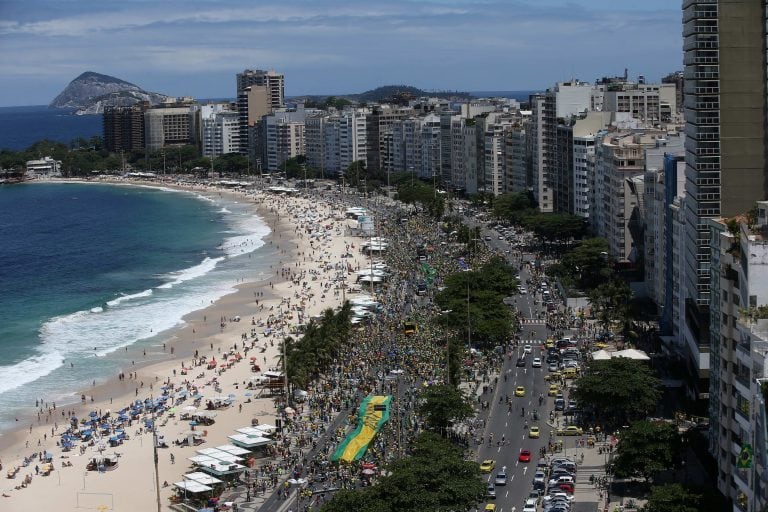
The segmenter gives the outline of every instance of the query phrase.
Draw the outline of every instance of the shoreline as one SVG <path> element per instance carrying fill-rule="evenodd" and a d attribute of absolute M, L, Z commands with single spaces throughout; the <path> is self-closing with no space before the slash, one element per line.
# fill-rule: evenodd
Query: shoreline
<path fill-rule="evenodd" d="M 159 188 L 178 188 L 188 192 L 230 193 L 241 201 L 253 202 L 253 211 L 263 219 L 271 231 L 264 239 L 266 244 L 274 244 L 285 255 L 272 271 L 270 280 L 246 281 L 238 284 L 234 292 L 226 295 L 208 307 L 185 315 L 183 325 L 158 335 L 169 350 L 161 360 L 138 365 L 130 370 L 138 376 L 121 380 L 113 376 L 104 384 L 89 389 L 84 393 L 96 395 L 94 401 L 65 407 L 75 410 L 80 418 L 89 410 L 117 410 L 134 398 L 152 394 L 176 370 L 181 368 L 182 361 L 188 365 L 195 350 L 218 359 L 232 346 L 243 347 L 243 331 L 252 329 L 251 318 L 260 322 L 269 321 L 276 308 L 282 313 L 282 307 L 287 304 L 290 319 L 312 316 L 304 303 L 311 301 L 317 311 L 317 300 L 312 301 L 313 296 L 321 295 L 325 299 L 324 289 L 311 283 L 312 293 L 305 293 L 305 286 L 300 289 L 282 275 L 285 269 L 312 268 L 317 262 L 314 252 L 322 246 L 303 234 L 297 212 L 282 203 L 296 202 L 310 212 L 318 208 L 306 198 L 286 198 L 262 194 L 255 195 L 206 187 L 185 187 L 169 183 L 133 182 L 117 181 L 119 185 L 153 186 Z M 29 433 L 25 425 L 0 437 L 0 455 L 5 469 L 23 456 L 42 448 L 58 452 L 53 436 L 47 436 L 53 426 L 54 433 L 60 432 L 68 416 L 61 417 L 62 406 L 57 409 Z M 277 343 L 260 335 L 248 340 L 261 349 L 258 353 L 266 368 L 277 361 Z M 220 381 L 234 379 L 227 387 L 237 391 L 246 382 L 252 371 L 241 363 L 219 376 Z M 252 414 L 268 424 L 276 416 L 271 399 L 253 399 Z M 14 499 L 7 501 L 5 505 L 28 493 L 7 488 L 14 480 L 4 480 L 0 486 L 4 492 L 11 492 Z M 225 321 L 223 327 L 211 321 L 214 314 L 218 319 L 224 311 L 225 320 L 240 316 L 241 322 Z M 329 247 L 335 243 L 337 249 L 344 249 L 344 237 L 324 242 Z M 333 306 L 334 301 L 326 300 L 320 300 L 320 310 Z M 194 367 L 185 380 L 190 382 L 202 367 Z M 301 296 L 310 298 L 301 301 L 302 306 L 291 305 L 291 301 Z M 60 479 L 70 468 L 58 469 Z M 36 441 L 42 434 L 42 441 L 38 448 Z M 173 427 L 182 427 L 175 420 Z M 280 320 L 281 327 L 289 321 Z M 203 371 L 209 378 L 212 372 Z M 85 183 L 113 183 L 101 181 Z M 174 377 L 174 385 L 181 379 Z M 217 444 L 225 444 L 225 437 Z M 243 418 L 240 423 L 251 423 Z M 125 444 L 136 442 L 133 438 Z M 87 479 L 83 476 L 83 488 Z M 30 446 L 24 444 L 31 439 Z"/>
<path fill-rule="evenodd" d="M 124 348 L 117 348 L 102 358 L 115 358 L 122 353 L 133 353 L 135 364 L 130 366 L 130 372 L 136 372 L 175 360 L 191 359 L 195 350 L 205 345 L 207 339 L 215 334 L 216 328 L 213 321 L 205 330 L 205 322 L 196 322 L 201 318 L 209 317 L 214 319 L 217 309 L 231 301 L 230 297 L 243 293 L 242 289 L 257 287 L 270 281 L 277 282 L 281 280 L 272 267 L 268 276 L 263 280 L 256 279 L 234 284 L 231 292 L 225 294 L 211 304 L 184 314 L 177 325 L 147 338 L 136 340 Z M 270 232 L 262 238 L 265 248 L 274 242 L 275 233 L 288 227 L 279 221 L 272 211 L 261 202 L 254 201 L 254 197 L 246 193 L 237 193 L 230 190 L 207 187 L 191 187 L 170 183 L 156 183 L 139 180 L 105 180 L 58 179 L 54 180 L 30 180 L 24 184 L 87 184 L 130 187 L 142 187 L 168 190 L 195 195 L 202 201 L 220 197 L 226 192 L 232 193 L 231 199 L 246 205 L 249 212 L 260 217 Z M 46 400 L 47 405 L 56 404 L 56 408 L 77 411 L 90 408 L 90 397 L 95 397 L 93 401 L 115 399 L 129 392 L 124 383 L 120 383 L 116 375 L 106 375 L 96 381 L 96 386 L 82 386 L 67 393 L 72 399 L 57 402 Z M 0 455 L 18 438 L 17 434 L 28 430 L 31 424 L 33 429 L 40 426 L 36 413 L 41 411 L 28 404 L 28 415 L 18 414 L 17 425 L 0 432 Z M 170 351 L 174 346 L 173 341 L 182 340 L 181 352 Z M 77 398 L 84 394 L 88 399 L 84 404 Z M 160 351 L 152 350 L 162 347 Z M 129 371 L 128 367 L 121 370 Z"/>

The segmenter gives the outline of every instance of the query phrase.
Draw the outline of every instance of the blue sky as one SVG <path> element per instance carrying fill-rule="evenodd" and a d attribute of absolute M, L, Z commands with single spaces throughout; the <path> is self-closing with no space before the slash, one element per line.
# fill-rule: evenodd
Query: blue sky
<path fill-rule="evenodd" d="M 286 74 L 286 95 L 354 93 L 389 84 L 409 84 L 425 89 L 478 90 L 536 90 L 573 77 L 591 81 L 600 76 L 621 74 L 627 66 L 631 77 L 642 73 L 651 81 L 682 67 L 680 0 L 431 0 L 427 1 L 379 0 L 0 0 L 0 106 L 47 104 L 75 77 L 88 70 L 123 78 L 143 88 L 170 95 L 205 98 L 234 96 L 235 73 L 247 68 L 275 69 Z"/>

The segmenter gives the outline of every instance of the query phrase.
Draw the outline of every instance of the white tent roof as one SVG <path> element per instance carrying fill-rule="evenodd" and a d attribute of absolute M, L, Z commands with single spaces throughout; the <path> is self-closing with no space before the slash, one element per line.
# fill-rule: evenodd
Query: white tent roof
<path fill-rule="evenodd" d="M 212 490 L 212 488 L 208 486 L 195 481 L 184 481 L 180 482 L 175 482 L 173 485 L 178 488 L 185 490 L 187 492 L 194 493 L 198 493 Z"/>
<path fill-rule="evenodd" d="M 246 469 L 243 465 L 235 463 L 221 461 L 207 456 L 200 455 L 188 459 L 192 461 L 198 466 L 200 470 L 217 475 L 219 475 L 242 472 Z"/>
<path fill-rule="evenodd" d="M 276 426 L 268 424 L 260 424 L 253 427 L 255 428 L 261 432 L 261 435 L 272 435 L 276 430 Z"/>
<path fill-rule="evenodd" d="M 228 436 L 229 439 L 236 445 L 241 446 L 248 449 L 257 447 L 265 445 L 270 443 L 272 441 L 268 438 L 257 435 L 237 434 Z"/>
<path fill-rule="evenodd" d="M 625 350 L 611 352 L 604 350 L 600 350 L 592 353 L 593 360 L 606 360 L 617 357 L 622 357 L 637 360 L 647 361 L 651 359 L 646 353 L 640 350 L 632 349 L 627 349 Z"/>
<path fill-rule="evenodd" d="M 249 451 L 243 448 L 235 446 L 231 444 L 219 446 L 215 448 L 217 449 L 237 456 L 246 455 L 250 453 Z"/>
<path fill-rule="evenodd" d="M 240 457 L 231 453 L 213 448 L 204 448 L 206 449 L 197 450 L 198 454 L 211 457 L 218 460 L 228 462 L 237 462 L 242 460 L 242 457 Z"/>
<path fill-rule="evenodd" d="M 632 359 L 637 360 L 641 360 L 645 361 L 650 360 L 650 357 L 643 351 L 635 349 L 626 349 L 624 350 L 618 351 L 613 354 L 613 357 L 623 357 Z"/>
<path fill-rule="evenodd" d="M 193 473 L 188 473 L 182 476 L 186 480 L 196 482 L 205 485 L 211 485 L 219 483 L 223 483 L 223 481 L 216 478 L 212 476 L 202 472 L 191 472 Z"/>
<path fill-rule="evenodd" d="M 612 356 L 610 352 L 602 349 L 592 353 L 592 359 L 595 360 L 606 360 L 611 359 Z"/>

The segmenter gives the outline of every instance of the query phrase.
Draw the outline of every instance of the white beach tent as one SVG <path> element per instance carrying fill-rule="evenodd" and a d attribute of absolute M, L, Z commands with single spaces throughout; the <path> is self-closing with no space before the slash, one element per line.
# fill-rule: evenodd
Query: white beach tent
<path fill-rule="evenodd" d="M 272 440 L 261 435 L 236 434 L 228 436 L 228 439 L 237 446 L 248 449 L 252 449 L 269 444 Z"/>
<path fill-rule="evenodd" d="M 250 454 L 250 451 L 240 447 L 235 446 L 231 444 L 219 446 L 215 449 L 225 452 L 238 456 L 244 456 Z"/>
<path fill-rule="evenodd" d="M 645 361 L 649 361 L 650 357 L 643 351 L 635 349 L 626 349 L 624 350 L 618 351 L 613 354 L 613 357 L 622 357 L 636 360 Z"/>
<path fill-rule="evenodd" d="M 189 481 L 175 482 L 173 485 L 178 488 L 183 490 L 189 493 L 199 493 L 208 491 L 212 491 L 212 488 L 208 486 L 195 481 Z"/>
<path fill-rule="evenodd" d="M 593 360 L 608 360 L 612 357 L 610 352 L 601 349 L 591 354 Z"/>
<path fill-rule="evenodd" d="M 201 472 L 194 472 L 183 475 L 184 481 L 191 481 L 196 482 L 200 484 L 207 485 L 213 485 L 223 483 L 223 481 L 205 473 Z"/>

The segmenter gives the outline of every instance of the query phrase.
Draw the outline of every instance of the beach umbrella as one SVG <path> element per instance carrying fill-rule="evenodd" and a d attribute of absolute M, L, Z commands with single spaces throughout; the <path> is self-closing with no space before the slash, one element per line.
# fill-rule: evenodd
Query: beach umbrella
<path fill-rule="evenodd" d="M 189 405 L 183 408 L 183 411 L 188 412 L 193 412 L 197 411 L 197 407 Z"/>
<path fill-rule="evenodd" d="M 253 396 L 253 393 L 249 392 L 246 392 L 244 395 L 244 396 L 249 397 Z"/>
<path fill-rule="evenodd" d="M 89 417 L 94 418 L 98 417 L 98 413 L 96 411 L 92 411 L 89 413 Z"/>

